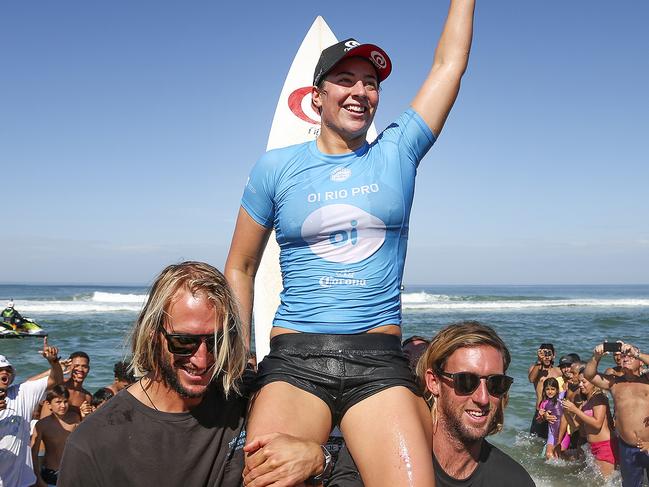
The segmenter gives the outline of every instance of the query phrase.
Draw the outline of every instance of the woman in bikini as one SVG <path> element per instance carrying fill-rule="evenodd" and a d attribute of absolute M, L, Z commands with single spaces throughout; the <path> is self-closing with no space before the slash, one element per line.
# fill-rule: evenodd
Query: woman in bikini
<path fill-rule="evenodd" d="M 613 422 L 608 399 L 605 393 L 585 378 L 582 371 L 579 375 L 581 394 L 586 398 L 580 408 L 572 402 L 566 399 L 563 400 L 564 414 L 568 414 L 570 418 L 580 429 L 586 437 L 595 460 L 601 474 L 605 478 L 609 477 L 618 463 L 618 448 L 617 441 L 613 433 Z"/>

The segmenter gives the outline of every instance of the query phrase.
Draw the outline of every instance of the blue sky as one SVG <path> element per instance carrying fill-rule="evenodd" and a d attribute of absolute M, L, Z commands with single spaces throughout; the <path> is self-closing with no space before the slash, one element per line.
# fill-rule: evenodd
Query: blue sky
<path fill-rule="evenodd" d="M 0 246 L 0 282 L 148 283 L 164 265 L 184 259 L 201 259 L 223 268 L 247 172 L 264 150 L 277 99 L 294 54 L 316 15 L 322 15 L 339 38 L 352 37 L 381 45 L 393 58 L 394 72 L 384 85 L 376 123 L 379 131 L 407 107 L 429 69 L 448 4 L 447 0 L 390 2 L 182 2 L 118 1 L 4 2 L 0 8 L 0 161 L 5 192 L 2 199 L 3 237 Z M 478 0 L 472 56 L 458 101 L 435 147 L 422 162 L 418 177 L 405 278 L 406 284 L 459 283 L 643 283 L 649 282 L 649 168 L 647 152 L 649 64 L 648 1 L 563 0 Z"/>

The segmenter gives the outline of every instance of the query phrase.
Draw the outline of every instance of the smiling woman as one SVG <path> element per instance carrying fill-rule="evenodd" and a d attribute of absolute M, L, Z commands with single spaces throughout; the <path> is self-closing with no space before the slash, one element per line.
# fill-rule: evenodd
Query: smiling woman
<path fill-rule="evenodd" d="M 356 150 L 366 143 L 366 134 L 373 120 L 379 101 L 379 80 L 376 69 L 372 63 L 365 58 L 354 56 L 342 60 L 330 70 L 325 78 L 321 80 L 312 94 L 312 100 L 321 117 L 321 134 L 318 140 L 318 148 L 328 154 L 343 153 Z"/>
<path fill-rule="evenodd" d="M 385 51 L 374 44 L 362 44 L 350 38 L 323 49 L 315 69 L 311 91 L 313 108 L 321 117 L 320 134 L 315 141 L 270 151 L 257 162 L 246 185 L 225 270 L 226 275 L 239 301 L 246 334 L 250 336 L 254 280 L 266 242 L 274 227 L 279 245 L 284 288 L 271 333 L 270 352 L 260 363 L 256 387 L 258 391 L 251 410 L 248 428 L 249 439 L 278 431 L 324 443 L 333 427 L 339 424 L 366 486 L 434 486 L 429 417 L 400 345 L 401 322 L 400 290 L 406 253 L 409 219 L 417 167 L 440 133 L 458 92 L 461 78 L 467 66 L 473 28 L 474 0 L 452 0 L 447 20 L 436 51 L 433 67 L 411 106 L 370 145 L 366 137 L 379 105 L 380 85 L 390 74 L 393 64 Z M 376 423 L 387 426 L 377 430 Z"/>

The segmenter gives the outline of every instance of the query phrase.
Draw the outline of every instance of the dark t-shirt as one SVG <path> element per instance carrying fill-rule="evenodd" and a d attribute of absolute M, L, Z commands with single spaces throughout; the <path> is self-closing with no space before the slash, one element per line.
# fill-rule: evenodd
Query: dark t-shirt
<path fill-rule="evenodd" d="M 242 448 L 245 442 L 244 424 L 247 400 L 233 394 L 226 400 L 220 391 L 210 390 L 198 407 L 187 413 L 169 413 L 157 411 L 144 405 L 124 389 L 81 423 L 68 439 L 59 471 L 58 487 L 117 486 L 186 486 L 237 487 L 241 485 L 244 459 Z"/>
<path fill-rule="evenodd" d="M 444 472 L 433 455 L 436 481 L 436 487 L 535 487 L 535 483 L 525 469 L 509 456 L 485 440 L 483 444 L 478 465 L 472 474 L 464 480 L 458 480 L 451 477 Z"/>

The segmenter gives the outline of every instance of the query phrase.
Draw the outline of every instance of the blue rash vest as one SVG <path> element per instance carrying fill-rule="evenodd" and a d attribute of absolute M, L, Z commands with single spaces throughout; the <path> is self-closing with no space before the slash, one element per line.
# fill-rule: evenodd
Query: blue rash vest
<path fill-rule="evenodd" d="M 351 334 L 365 332 L 378 326 L 401 323 L 400 289 L 406 253 L 409 219 L 418 164 L 434 143 L 435 137 L 421 117 L 413 109 L 409 109 L 381 133 L 371 145 L 367 143 L 353 153 L 332 155 L 321 153 L 314 141 L 269 151 L 261 157 L 251 171 L 242 199 L 242 207 L 261 226 L 274 228 L 279 246 L 283 288 L 273 325 L 308 333 Z"/>

